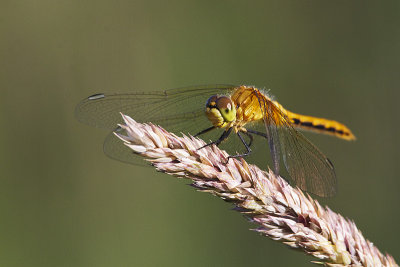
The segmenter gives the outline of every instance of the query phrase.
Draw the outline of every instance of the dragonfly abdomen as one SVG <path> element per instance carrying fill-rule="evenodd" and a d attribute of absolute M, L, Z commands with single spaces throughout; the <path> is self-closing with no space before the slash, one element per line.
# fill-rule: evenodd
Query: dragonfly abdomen
<path fill-rule="evenodd" d="M 308 116 L 298 114 L 287 111 L 287 115 L 290 120 L 293 123 L 294 127 L 319 133 L 322 133 L 335 136 L 347 140 L 354 140 L 356 139 L 350 129 L 343 124 L 336 121 L 327 119 Z"/>

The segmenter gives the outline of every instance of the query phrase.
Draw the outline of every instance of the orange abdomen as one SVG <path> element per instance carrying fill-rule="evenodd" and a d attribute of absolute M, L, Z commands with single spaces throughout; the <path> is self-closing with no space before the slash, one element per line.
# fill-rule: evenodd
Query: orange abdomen
<path fill-rule="evenodd" d="M 322 133 L 335 136 L 347 140 L 355 140 L 356 138 L 348 127 L 343 124 L 336 121 L 327 119 L 308 116 L 298 114 L 287 111 L 287 115 L 291 120 L 294 127 L 319 133 Z"/>

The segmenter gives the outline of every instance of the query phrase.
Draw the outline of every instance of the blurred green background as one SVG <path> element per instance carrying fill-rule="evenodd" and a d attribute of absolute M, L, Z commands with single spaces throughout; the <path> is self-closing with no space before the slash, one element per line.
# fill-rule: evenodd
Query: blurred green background
<path fill-rule="evenodd" d="M 396 166 L 399 162 L 399 89 L 400 1 L 320 1 L 174 1 L 2 1 L 0 13 L 0 108 L 1 136 L 0 171 L 0 266 L 310 266 L 311 258 L 248 230 L 252 226 L 240 214 L 231 210 L 232 206 L 210 195 L 196 192 L 186 182 L 158 172 L 151 168 L 139 168 L 111 160 L 102 153 L 102 143 L 106 132 L 80 124 L 74 118 L 74 107 L 83 98 L 93 93 L 166 89 L 192 85 L 218 83 L 248 84 L 271 89 L 271 93 L 288 109 L 301 113 L 336 119 L 348 125 L 359 139 L 355 143 L 324 136 L 306 134 L 335 164 L 339 181 L 339 192 L 335 198 L 320 200 L 323 204 L 354 220 L 363 233 L 383 252 L 390 252 L 399 262 L 400 181 Z"/>

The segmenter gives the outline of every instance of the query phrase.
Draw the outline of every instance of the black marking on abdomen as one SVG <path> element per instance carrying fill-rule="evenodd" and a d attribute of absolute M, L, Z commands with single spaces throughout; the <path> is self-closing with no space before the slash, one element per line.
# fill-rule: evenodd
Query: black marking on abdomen
<path fill-rule="evenodd" d="M 320 129 L 320 130 L 324 130 L 327 128 L 323 125 L 319 124 L 320 125 L 314 125 L 313 128 Z"/>
<path fill-rule="evenodd" d="M 301 123 L 299 119 L 294 118 L 292 119 L 294 124 L 300 124 Z"/>
<path fill-rule="evenodd" d="M 300 122 L 300 125 L 308 127 L 313 127 L 315 126 L 311 123 L 313 122 Z"/>
<path fill-rule="evenodd" d="M 332 133 L 336 133 L 340 135 L 344 135 L 348 136 L 350 134 L 347 132 L 342 131 L 344 130 L 338 130 L 334 127 L 326 127 L 322 124 L 315 125 L 311 122 L 306 122 L 308 121 L 302 122 L 300 119 L 292 118 L 292 122 L 293 124 L 305 127 L 313 128 L 318 130 L 331 132 Z"/>

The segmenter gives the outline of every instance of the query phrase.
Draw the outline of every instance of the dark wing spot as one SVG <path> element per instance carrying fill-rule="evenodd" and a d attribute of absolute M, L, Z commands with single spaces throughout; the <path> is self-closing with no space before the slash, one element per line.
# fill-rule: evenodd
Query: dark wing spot
<path fill-rule="evenodd" d="M 103 94 L 95 94 L 93 95 L 88 97 L 88 100 L 95 100 L 100 99 L 105 97 L 105 95 Z"/>
<path fill-rule="evenodd" d="M 330 127 L 326 129 L 331 132 L 336 132 L 336 129 L 334 127 Z"/>

